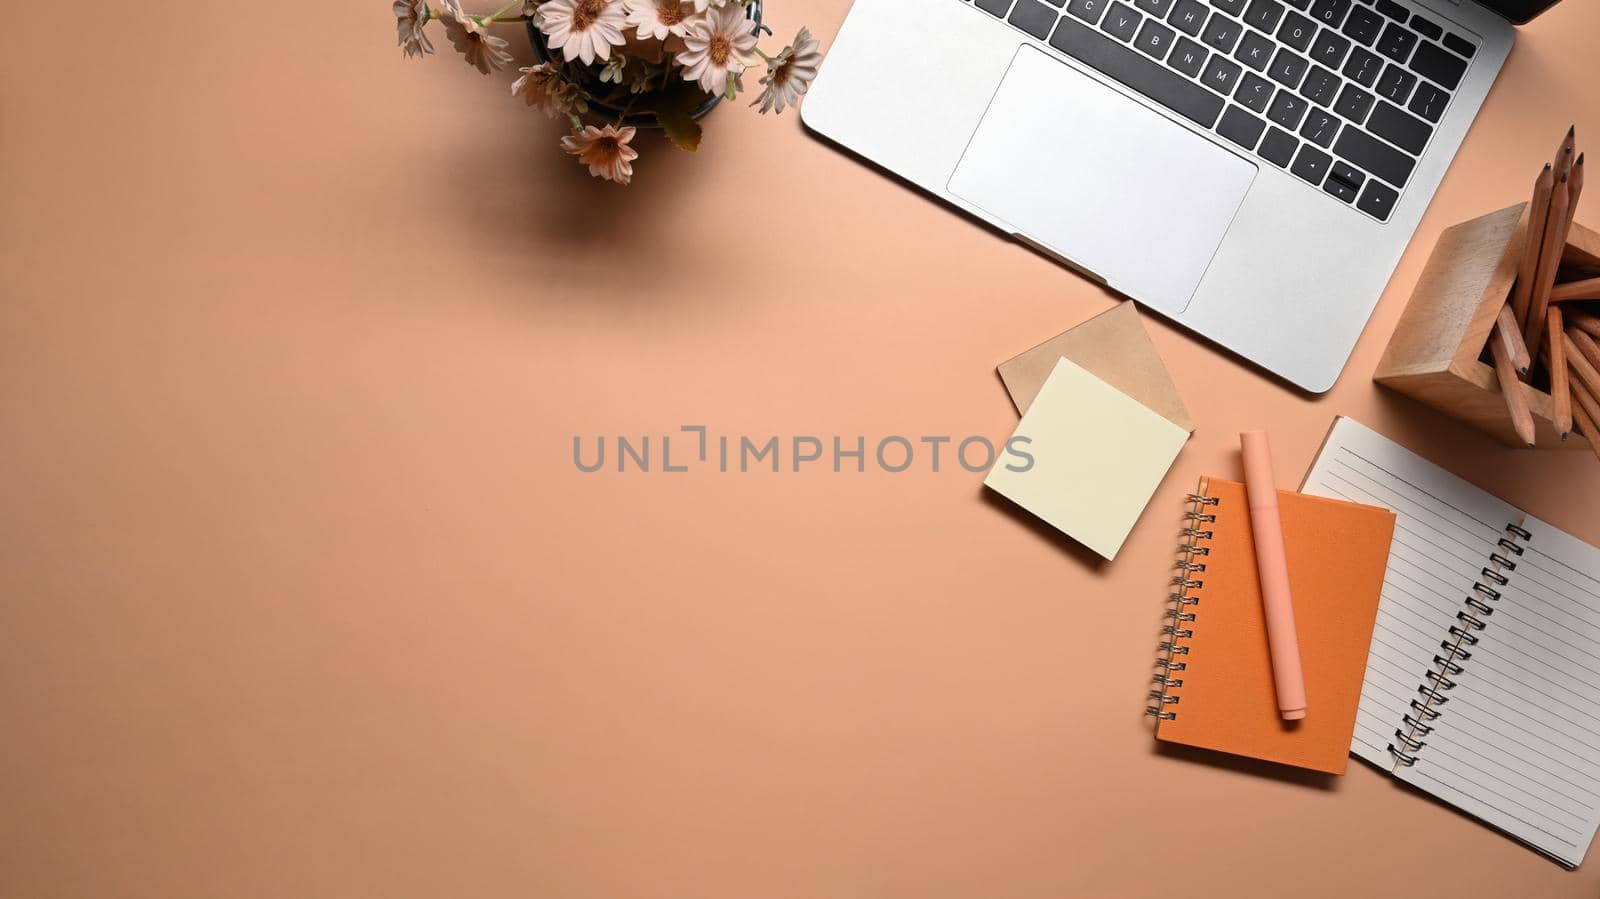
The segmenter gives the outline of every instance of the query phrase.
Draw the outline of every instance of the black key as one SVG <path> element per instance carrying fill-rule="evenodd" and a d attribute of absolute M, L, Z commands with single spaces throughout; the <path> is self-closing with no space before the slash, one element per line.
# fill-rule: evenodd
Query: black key
<path fill-rule="evenodd" d="M 1296 50 L 1303 52 L 1309 47 L 1317 29 L 1316 23 L 1298 14 L 1291 11 L 1284 20 L 1277 33 L 1278 39 Z"/>
<path fill-rule="evenodd" d="M 1330 176 L 1341 180 L 1353 187 L 1358 189 L 1366 182 L 1366 174 L 1343 162 L 1336 160 L 1331 167 Z"/>
<path fill-rule="evenodd" d="M 1343 89 L 1334 107 L 1335 112 L 1347 119 L 1357 124 L 1362 123 L 1373 105 L 1375 98 L 1373 94 L 1353 84 L 1346 84 Z"/>
<path fill-rule="evenodd" d="M 1138 7 L 1158 18 L 1165 18 L 1170 11 L 1174 4 L 1174 0 L 1133 0 Z"/>
<path fill-rule="evenodd" d="M 1414 15 L 1410 23 L 1412 28 L 1423 36 L 1437 41 L 1442 37 L 1443 29 L 1437 24 L 1419 15 Z"/>
<path fill-rule="evenodd" d="M 1314 185 L 1319 185 L 1324 181 L 1333 159 L 1327 154 L 1308 144 L 1302 146 L 1291 167 L 1291 172 Z"/>
<path fill-rule="evenodd" d="M 1368 130 L 1415 155 L 1420 155 L 1431 137 L 1432 126 L 1388 102 L 1380 102 L 1366 125 Z"/>
<path fill-rule="evenodd" d="M 1202 40 L 1221 53 L 1231 53 L 1241 34 L 1243 26 L 1219 12 L 1212 14 L 1204 32 Z"/>
<path fill-rule="evenodd" d="M 1275 123 L 1290 131 L 1297 129 L 1309 106 L 1305 100 L 1285 90 L 1279 90 L 1267 113 L 1268 117 Z"/>
<path fill-rule="evenodd" d="M 1377 0 L 1376 7 L 1378 12 L 1400 23 L 1404 23 L 1409 16 L 1409 12 L 1402 6 L 1392 0 Z"/>
<path fill-rule="evenodd" d="M 1302 95 L 1313 102 L 1324 107 L 1332 106 L 1341 82 L 1340 78 L 1334 73 L 1319 66 L 1312 67 L 1301 88 Z"/>
<path fill-rule="evenodd" d="M 1265 159 L 1282 168 L 1288 168 L 1296 150 L 1300 142 L 1291 134 L 1277 127 L 1272 127 L 1262 141 L 1257 152 Z"/>
<path fill-rule="evenodd" d="M 1123 3 L 1113 3 L 1101 24 L 1101 28 L 1107 32 L 1124 41 L 1131 41 L 1144 17 L 1141 13 Z"/>
<path fill-rule="evenodd" d="M 1257 113 L 1266 113 L 1273 96 L 1274 88 L 1271 82 L 1252 73 L 1245 73 L 1244 78 L 1234 96 L 1236 100 Z"/>
<path fill-rule="evenodd" d="M 1411 69 L 1450 90 L 1457 88 L 1467 68 L 1467 63 L 1453 54 L 1434 44 L 1424 42 L 1418 48 L 1411 61 Z"/>
<path fill-rule="evenodd" d="M 1269 38 L 1250 30 L 1244 36 L 1234 54 L 1234 58 L 1257 71 L 1265 71 L 1272 57 L 1272 53 L 1276 46 Z"/>
<path fill-rule="evenodd" d="M 1465 39 L 1453 33 L 1449 33 L 1443 38 L 1443 43 L 1446 48 L 1468 59 L 1475 55 L 1476 45 Z"/>
<path fill-rule="evenodd" d="M 1176 37 L 1176 32 L 1152 18 L 1145 20 L 1134 43 L 1139 50 L 1158 60 L 1164 58 Z"/>
<path fill-rule="evenodd" d="M 1339 119 L 1330 112 L 1313 108 L 1299 132 L 1301 137 L 1305 138 L 1313 143 L 1325 148 L 1331 145 L 1341 123 Z"/>
<path fill-rule="evenodd" d="M 1445 91 L 1433 85 L 1423 82 L 1418 87 L 1417 91 L 1408 105 L 1409 110 L 1430 122 L 1438 123 L 1444 110 L 1448 103 L 1450 95 Z"/>
<path fill-rule="evenodd" d="M 1348 127 L 1343 129 L 1334 147 L 1335 152 L 1353 165 L 1370 173 L 1397 187 L 1403 187 L 1414 170 L 1416 161 L 1402 152 L 1384 143 L 1355 127 Z"/>
<path fill-rule="evenodd" d="M 1046 39 L 1061 15 L 1056 9 L 1046 5 L 1038 0 L 1017 0 L 1016 6 L 1008 19 L 1012 24 L 1039 39 Z M 1086 3 L 1092 0 L 1071 0 L 1070 5 Z M 1094 0 L 1096 8 L 1102 6 L 1098 0 Z"/>
<path fill-rule="evenodd" d="M 1416 76 L 1400 68 L 1393 64 L 1389 64 L 1385 69 L 1382 77 L 1377 84 L 1376 93 L 1398 104 L 1405 103 L 1417 81 Z"/>
<path fill-rule="evenodd" d="M 1242 69 L 1238 64 L 1231 61 L 1220 54 L 1214 54 L 1201 79 L 1206 85 L 1226 95 L 1230 93 L 1237 81 Z"/>
<path fill-rule="evenodd" d="M 1291 6 L 1300 10 L 1305 10 L 1309 8 L 1311 4 L 1311 0 L 1284 0 Z"/>
<path fill-rule="evenodd" d="M 1380 73 L 1382 66 L 1381 58 L 1370 52 L 1358 47 L 1353 50 L 1350 58 L 1342 70 L 1345 76 L 1368 88 L 1373 87 Z"/>
<path fill-rule="evenodd" d="M 1207 9 L 1197 0 L 1177 0 L 1173 10 L 1167 21 L 1172 25 L 1191 37 L 1199 35 L 1204 26 L 1207 15 Z"/>
<path fill-rule="evenodd" d="M 1230 105 L 1224 113 L 1217 127 L 1218 133 L 1246 149 L 1253 149 L 1266 127 L 1266 123 L 1235 105 Z"/>
<path fill-rule="evenodd" d="M 1246 7 L 1248 0 L 1211 0 L 1212 5 L 1236 17 L 1241 17 Z"/>
<path fill-rule="evenodd" d="M 1066 8 L 1069 13 L 1091 24 L 1098 23 L 1106 8 L 1109 0 L 1068 0 Z M 1049 0 L 1054 4 L 1056 0 Z M 1047 37 L 1047 35 L 1040 35 L 1040 37 Z M 1015 21 L 1015 12 L 1012 19 Z"/>
<path fill-rule="evenodd" d="M 1198 78 L 1203 68 L 1209 53 L 1204 47 L 1186 37 L 1180 37 L 1177 44 L 1168 61 L 1169 66 L 1191 77 Z"/>
<path fill-rule="evenodd" d="M 1356 202 L 1357 188 L 1351 186 L 1330 173 L 1323 183 L 1324 191 L 1348 204 Z M 1336 162 L 1335 167 L 1340 164 Z"/>
<path fill-rule="evenodd" d="M 1351 0 L 1316 0 L 1311 13 L 1312 17 L 1329 28 L 1337 28 L 1350 10 L 1352 5 Z"/>
<path fill-rule="evenodd" d="M 1011 0 L 977 0 L 976 6 L 981 9 L 997 17 L 1004 17 L 1008 11 L 1011 5 Z"/>
<path fill-rule="evenodd" d="M 1368 181 L 1357 204 L 1357 208 L 1383 221 L 1387 221 L 1393 211 L 1394 205 L 1398 197 L 1398 192 L 1374 179 Z"/>
<path fill-rule="evenodd" d="M 1304 76 L 1309 65 L 1307 60 L 1285 49 L 1279 49 L 1270 68 L 1269 75 L 1272 79 L 1292 89 L 1298 87 L 1301 80 Z"/>
<path fill-rule="evenodd" d="M 1337 69 L 1344 59 L 1346 54 L 1351 49 L 1351 41 L 1330 29 L 1323 29 L 1318 35 L 1311 49 L 1311 56 L 1313 60 L 1331 69 Z"/>
<path fill-rule="evenodd" d="M 1049 40 L 1053 47 L 1179 114 L 1208 128 L 1214 125 L 1225 104 L 1224 100 L 1200 86 L 1146 59 L 1123 45 L 1088 28 L 1069 17 L 1064 17 Z"/>
<path fill-rule="evenodd" d="M 1417 35 L 1399 24 L 1391 23 L 1386 27 L 1375 46 L 1379 53 L 1401 63 L 1405 63 L 1418 41 Z"/>
<path fill-rule="evenodd" d="M 1276 0 L 1252 0 L 1243 18 L 1246 24 L 1250 25 L 1265 33 L 1270 34 L 1274 30 L 1285 11 L 1284 6 Z"/>
<path fill-rule="evenodd" d="M 1381 30 L 1382 20 L 1376 13 L 1363 7 L 1358 6 L 1353 9 L 1341 31 L 1346 35 L 1362 45 L 1370 46 L 1379 34 Z"/>

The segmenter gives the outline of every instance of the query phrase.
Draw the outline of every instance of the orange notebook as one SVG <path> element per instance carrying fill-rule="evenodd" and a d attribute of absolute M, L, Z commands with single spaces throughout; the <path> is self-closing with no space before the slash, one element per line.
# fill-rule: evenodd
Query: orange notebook
<path fill-rule="evenodd" d="M 1176 586 L 1169 600 L 1150 713 L 1158 718 L 1156 735 L 1159 739 L 1336 774 L 1345 773 L 1396 519 L 1389 510 L 1280 490 L 1280 507 L 1308 704 L 1308 716 L 1300 722 L 1283 722 L 1277 708 L 1245 485 L 1227 480 L 1203 477 L 1187 508 L 1185 538 Z"/>

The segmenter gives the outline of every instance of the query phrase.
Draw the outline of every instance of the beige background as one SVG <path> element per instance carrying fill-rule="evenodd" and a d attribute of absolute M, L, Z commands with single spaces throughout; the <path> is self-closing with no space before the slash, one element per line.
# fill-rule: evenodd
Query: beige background
<path fill-rule="evenodd" d="M 387 3 L 189 5 L 159 1 L 111 9 L 19 8 L 0 33 L 0 734 L 0 894 L 18 897 L 774 897 L 1347 894 L 1595 896 L 1600 861 L 1574 874 L 1361 766 L 1332 784 L 1156 751 L 1141 713 L 1180 495 L 1204 472 L 1232 473 L 1237 430 L 1271 427 L 1282 482 L 1298 480 L 1335 413 L 1349 413 L 1590 541 L 1600 541 L 1600 465 L 1584 455 L 1512 453 L 1367 380 L 1435 238 L 1444 225 L 1516 202 L 1569 121 L 1600 139 L 1596 5 L 1573 0 L 1527 30 L 1335 392 L 1310 400 L 1159 322 L 1151 327 L 1200 428 L 1117 563 L 1102 566 L 981 495 L 979 474 L 581 475 L 571 463 L 572 435 L 660 433 L 699 423 L 723 434 L 1008 434 L 1016 419 L 992 366 L 1114 302 L 1114 298 L 808 138 L 797 120 L 719 109 L 698 159 L 649 143 L 631 191 L 594 182 L 555 149 L 556 127 L 508 98 L 509 74 L 481 78 L 447 50 L 421 64 L 399 58 Z M 847 0 L 782 0 L 768 17 L 782 37 L 806 23 L 831 41 Z"/>

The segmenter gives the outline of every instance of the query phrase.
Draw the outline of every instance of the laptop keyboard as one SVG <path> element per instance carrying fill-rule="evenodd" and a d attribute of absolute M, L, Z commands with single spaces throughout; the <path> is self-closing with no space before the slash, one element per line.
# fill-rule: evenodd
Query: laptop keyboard
<path fill-rule="evenodd" d="M 1380 221 L 1387 221 L 1478 48 L 1473 40 L 1390 0 L 964 0 L 1266 161 L 1295 175 L 1334 201 L 1345 203 Z"/>

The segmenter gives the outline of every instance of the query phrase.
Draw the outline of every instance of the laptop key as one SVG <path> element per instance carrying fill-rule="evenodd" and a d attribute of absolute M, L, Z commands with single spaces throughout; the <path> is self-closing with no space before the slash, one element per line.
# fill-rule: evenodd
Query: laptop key
<path fill-rule="evenodd" d="M 1233 98 L 1257 113 L 1266 113 L 1275 89 L 1271 82 L 1252 73 L 1245 73 L 1243 80 Z"/>
<path fill-rule="evenodd" d="M 1292 131 L 1298 128 L 1309 106 L 1305 100 L 1285 90 L 1279 90 L 1267 113 L 1269 119 L 1286 129 Z"/>
<path fill-rule="evenodd" d="M 1446 48 L 1468 59 L 1475 55 L 1476 45 L 1454 33 L 1447 33 L 1442 41 Z"/>
<path fill-rule="evenodd" d="M 1413 16 L 1410 23 L 1413 29 L 1425 37 L 1438 41 L 1444 33 L 1442 27 L 1419 14 Z"/>
<path fill-rule="evenodd" d="M 1344 35 L 1365 46 L 1370 46 L 1380 33 L 1383 21 L 1377 13 L 1364 7 L 1358 6 L 1353 9 L 1341 30 Z"/>
<path fill-rule="evenodd" d="M 1171 10 L 1174 4 L 1174 0 L 1133 0 L 1138 7 L 1148 13 L 1158 18 L 1165 18 Z"/>
<path fill-rule="evenodd" d="M 1435 44 L 1423 42 L 1418 48 L 1411 61 L 1411 69 L 1452 91 L 1458 86 L 1467 68 L 1465 61 Z"/>
<path fill-rule="evenodd" d="M 1132 40 L 1144 18 L 1143 14 L 1124 4 L 1119 2 L 1113 3 L 1101 24 L 1103 30 L 1126 42 Z"/>
<path fill-rule="evenodd" d="M 1241 25 L 1220 12 L 1212 13 L 1201 40 L 1221 53 L 1231 53 L 1238 41 L 1243 29 Z"/>
<path fill-rule="evenodd" d="M 1180 37 L 1168 61 L 1168 65 L 1184 74 L 1198 79 L 1210 52 L 1201 45 L 1186 37 Z"/>
<path fill-rule="evenodd" d="M 1301 89 L 1302 95 L 1316 104 L 1326 107 L 1332 105 L 1342 80 L 1334 73 L 1314 64 Z"/>
<path fill-rule="evenodd" d="M 1259 71 L 1266 71 L 1276 45 L 1268 38 L 1254 31 L 1247 31 L 1234 54 L 1234 58 L 1249 67 Z"/>
<path fill-rule="evenodd" d="M 1404 23 L 1409 16 L 1409 10 L 1392 0 L 1377 0 L 1376 7 L 1378 12 L 1400 23 Z"/>
<path fill-rule="evenodd" d="M 1317 29 L 1316 23 L 1298 14 L 1290 11 L 1276 34 L 1280 41 L 1298 51 L 1304 51 L 1309 48 Z"/>
<path fill-rule="evenodd" d="M 1352 9 L 1352 0 L 1316 0 L 1312 8 L 1312 17 L 1329 28 L 1337 28 L 1344 19 L 1345 15 Z"/>
<path fill-rule="evenodd" d="M 1377 52 L 1399 63 L 1405 63 L 1418 42 L 1418 38 L 1415 33 L 1396 23 L 1391 23 L 1385 28 L 1376 45 Z"/>
<path fill-rule="evenodd" d="M 1217 133 L 1248 150 L 1254 149 L 1266 127 L 1266 123 L 1247 112 L 1237 105 L 1230 105 L 1224 113 L 1217 127 Z"/>
<path fill-rule="evenodd" d="M 1066 7 L 1068 13 L 1077 17 L 1090 24 L 1096 24 L 1105 11 L 1109 0 L 1068 0 Z M 1048 31 L 1046 34 L 1037 36 L 1043 38 L 1048 36 Z M 1013 21 L 1017 14 L 1013 13 Z M 1018 0 L 1020 6 L 1022 0 Z M 1053 4 L 1056 0 L 1050 0 Z"/>
<path fill-rule="evenodd" d="M 1243 13 L 1247 6 L 1248 0 L 1211 0 L 1212 5 L 1236 17 L 1242 17 Z"/>
<path fill-rule="evenodd" d="M 1345 160 L 1397 187 L 1403 187 L 1415 169 L 1416 161 L 1412 158 L 1356 127 L 1345 127 L 1334 145 L 1334 151 Z"/>
<path fill-rule="evenodd" d="M 1348 204 L 1353 204 L 1357 197 L 1358 188 L 1347 183 L 1331 171 L 1323 183 L 1324 191 Z M 1337 167 L 1339 163 L 1335 162 L 1333 166 Z"/>
<path fill-rule="evenodd" d="M 1204 26 L 1207 14 L 1205 7 L 1197 0 L 1178 0 L 1167 20 L 1172 25 L 1189 36 L 1194 37 L 1199 35 Z"/>
<path fill-rule="evenodd" d="M 1012 24 L 1031 35 L 1042 40 L 1048 37 L 1060 15 L 1056 9 L 1036 0 L 1016 0 L 1016 5 L 1008 20 Z M 1098 7 L 1100 4 L 1099 0 L 1072 0 L 1070 5 L 1092 2 Z"/>
<path fill-rule="evenodd" d="M 1369 179 L 1357 203 L 1357 208 L 1382 221 L 1387 221 L 1392 213 L 1398 196 L 1398 192 L 1374 179 Z"/>
<path fill-rule="evenodd" d="M 1299 132 L 1300 136 L 1317 145 L 1325 148 L 1331 145 L 1341 124 L 1340 120 L 1329 111 L 1313 108 Z"/>
<path fill-rule="evenodd" d="M 1379 95 L 1388 99 L 1397 104 L 1405 103 L 1417 81 L 1416 76 L 1390 63 L 1385 69 L 1382 77 L 1376 87 L 1376 91 Z"/>
<path fill-rule="evenodd" d="M 1158 60 L 1165 57 L 1176 37 L 1176 32 L 1153 18 L 1145 20 L 1133 45 L 1141 51 Z"/>
<path fill-rule="evenodd" d="M 1311 56 L 1313 60 L 1331 69 L 1337 69 L 1344 60 L 1351 47 L 1351 41 L 1330 29 L 1323 29 L 1318 35 L 1311 49 Z"/>
<path fill-rule="evenodd" d="M 1415 155 L 1420 155 L 1427 145 L 1433 131 L 1432 126 L 1388 102 L 1380 102 L 1367 123 L 1367 129 L 1378 136 Z"/>
<path fill-rule="evenodd" d="M 1232 91 L 1242 71 L 1242 67 L 1218 53 L 1213 55 L 1201 80 L 1208 86 L 1226 95 Z"/>
<path fill-rule="evenodd" d="M 1438 123 L 1449 100 L 1449 93 L 1431 84 L 1423 82 L 1418 87 L 1407 108 L 1412 112 L 1433 123 Z"/>
<path fill-rule="evenodd" d="M 976 5 L 981 9 L 997 17 L 1005 17 L 1011 6 L 1012 0 L 977 0 Z"/>
<path fill-rule="evenodd" d="M 1383 65 L 1381 58 L 1365 49 L 1357 47 L 1352 52 L 1342 71 L 1344 75 L 1366 88 L 1372 88 L 1376 82 Z"/>
<path fill-rule="evenodd" d="M 1274 80 L 1291 89 L 1297 88 L 1309 67 L 1309 63 L 1306 59 L 1295 54 L 1286 49 L 1279 49 L 1274 59 L 1268 74 Z"/>
<path fill-rule="evenodd" d="M 1375 95 L 1354 84 L 1346 84 L 1334 106 L 1334 111 L 1344 118 L 1357 124 L 1361 124 L 1372 107 L 1375 101 Z"/>
<path fill-rule="evenodd" d="M 1250 25 L 1265 33 L 1269 34 L 1273 32 L 1285 12 L 1285 7 L 1276 0 L 1252 0 L 1243 17 L 1246 24 Z"/>
<path fill-rule="evenodd" d="M 1208 128 L 1214 126 L 1225 105 L 1224 99 L 1069 17 L 1063 17 L 1049 40 L 1051 46 L 1180 115 Z"/>
<path fill-rule="evenodd" d="M 1282 168 L 1288 168 L 1299 145 L 1299 141 L 1291 134 L 1277 127 L 1271 127 L 1258 148 L 1258 154 L 1268 161 Z"/>
<path fill-rule="evenodd" d="M 1322 185 L 1333 159 L 1326 153 L 1309 144 L 1304 144 L 1300 149 L 1290 168 L 1292 173 L 1314 185 Z"/>

